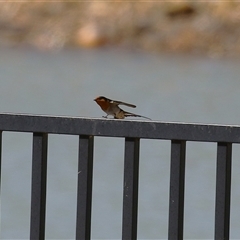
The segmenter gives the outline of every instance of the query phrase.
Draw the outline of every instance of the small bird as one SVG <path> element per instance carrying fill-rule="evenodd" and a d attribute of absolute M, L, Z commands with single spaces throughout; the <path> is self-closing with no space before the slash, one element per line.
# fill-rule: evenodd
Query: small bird
<path fill-rule="evenodd" d="M 120 108 L 119 105 L 124 105 L 129 107 L 136 108 L 136 106 L 135 105 L 120 101 L 112 100 L 107 98 L 103 96 L 100 96 L 94 99 L 96 102 L 107 115 L 102 117 L 106 118 L 110 115 L 114 116 L 115 119 L 123 119 L 126 117 L 140 117 L 151 120 L 150 118 L 125 111 Z"/>

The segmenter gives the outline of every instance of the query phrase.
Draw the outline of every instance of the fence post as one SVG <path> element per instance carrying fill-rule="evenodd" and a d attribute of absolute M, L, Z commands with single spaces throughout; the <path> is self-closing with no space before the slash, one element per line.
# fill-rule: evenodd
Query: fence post
<path fill-rule="evenodd" d="M 230 211 L 230 206 L 231 184 L 231 169 L 232 147 L 232 143 L 218 143 L 217 152 L 217 162 L 216 185 L 216 195 L 215 218 L 215 239 L 218 240 L 222 239 L 226 240 L 229 239 L 229 233 Z"/>
<path fill-rule="evenodd" d="M 185 170 L 185 164 L 186 146 L 186 142 L 182 141 L 172 140 L 171 147 L 171 155 L 170 190 L 169 213 L 169 224 L 168 239 L 174 240 L 179 239 L 177 240 L 183 239 L 183 235 L 184 203 L 184 192 Z"/>
<path fill-rule="evenodd" d="M 46 197 L 46 189 L 47 167 L 47 143 L 48 138 L 47 134 L 43 133 L 33 133 L 33 144 L 32 167 L 32 184 L 31 207 L 31 214 L 30 235 L 30 239 L 45 239 L 45 219 Z"/>
<path fill-rule="evenodd" d="M 127 240 L 133 240 L 137 239 L 137 222 L 138 200 L 138 187 L 139 165 L 139 150 L 140 140 L 137 138 L 125 138 L 125 149 L 124 172 L 124 185 L 123 208 L 123 216 L 122 235 L 122 239 Z"/>
<path fill-rule="evenodd" d="M 0 197 L 1 195 L 1 175 L 2 161 L 1 163 L 2 159 L 2 131 L 0 131 Z"/>
<path fill-rule="evenodd" d="M 78 180 L 77 203 L 77 209 L 76 232 L 76 239 L 81 240 L 89 240 L 91 233 L 91 218 L 92 196 L 92 185 L 93 163 L 93 155 L 94 137 L 90 136 L 80 135 L 79 138 L 79 151 L 78 174 Z"/>

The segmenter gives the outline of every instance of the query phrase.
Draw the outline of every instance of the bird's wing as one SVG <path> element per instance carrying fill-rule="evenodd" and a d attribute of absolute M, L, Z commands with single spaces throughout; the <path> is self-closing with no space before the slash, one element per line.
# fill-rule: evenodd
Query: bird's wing
<path fill-rule="evenodd" d="M 124 105 L 129 107 L 136 108 L 136 105 L 130 104 L 125 102 L 113 100 L 110 102 L 117 105 Z"/>

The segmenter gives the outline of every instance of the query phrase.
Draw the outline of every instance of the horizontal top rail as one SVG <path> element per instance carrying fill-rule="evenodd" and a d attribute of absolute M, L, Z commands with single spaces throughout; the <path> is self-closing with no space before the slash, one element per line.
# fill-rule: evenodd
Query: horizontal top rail
<path fill-rule="evenodd" d="M 18 114 L 11 114 L 5 113 L 0 115 L 0 131 L 31 132 L 38 132 L 54 134 L 88 135 L 100 136 L 123 137 L 145 138 L 154 139 L 173 139 L 190 141 L 223 142 L 240 143 L 240 126 L 236 125 L 225 125 L 203 124 L 181 123 L 174 123 L 155 121 L 123 120 L 115 119 L 92 118 L 57 116 L 36 115 Z"/>

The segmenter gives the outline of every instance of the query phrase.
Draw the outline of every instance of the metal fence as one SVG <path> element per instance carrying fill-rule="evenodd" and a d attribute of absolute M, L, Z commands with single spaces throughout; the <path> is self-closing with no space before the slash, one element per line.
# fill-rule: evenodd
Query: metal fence
<path fill-rule="evenodd" d="M 78 176 L 78 181 L 76 229 L 76 239 L 90 239 L 91 229 L 91 213 L 92 191 L 93 163 L 93 156 L 94 136 L 99 136 L 120 137 L 125 138 L 123 200 L 122 239 L 137 239 L 138 188 L 139 160 L 140 139 L 163 139 L 171 141 L 170 195 L 169 204 L 169 212 L 168 239 L 183 239 L 184 209 L 185 162 L 186 150 L 186 141 L 217 142 L 217 163 L 216 186 L 215 213 L 215 239 L 229 239 L 230 209 L 231 167 L 232 143 L 240 143 L 240 127 L 236 126 L 192 124 L 148 121 L 133 121 L 68 117 L 26 115 L 8 114 L 0 114 L 0 143 L 2 143 L 2 131 L 27 132 L 33 132 L 33 137 L 31 207 L 30 234 L 30 239 L 45 239 L 45 233 L 46 180 L 47 164 L 48 134 L 60 134 L 79 135 Z"/>

